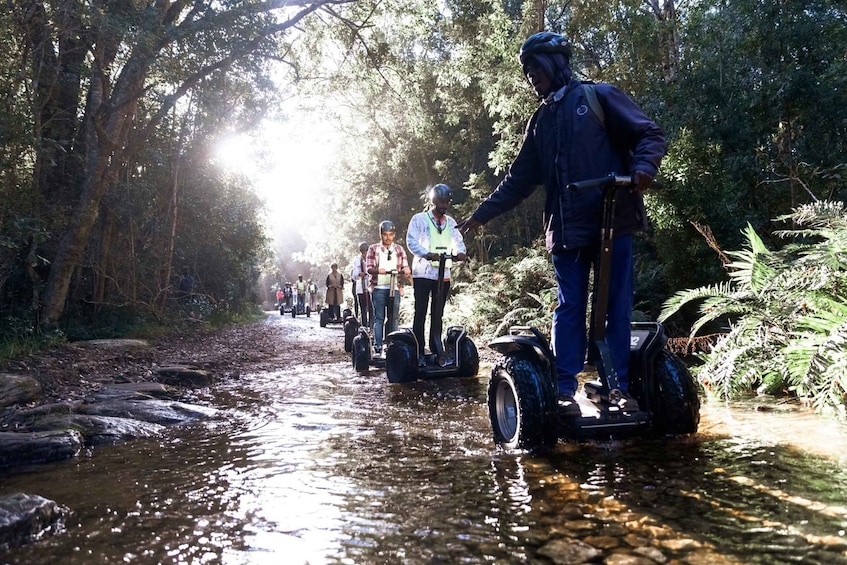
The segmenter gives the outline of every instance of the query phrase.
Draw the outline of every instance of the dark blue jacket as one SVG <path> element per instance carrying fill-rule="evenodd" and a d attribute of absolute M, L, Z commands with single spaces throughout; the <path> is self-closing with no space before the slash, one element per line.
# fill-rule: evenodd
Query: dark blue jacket
<path fill-rule="evenodd" d="M 599 240 L 601 216 L 601 189 L 574 190 L 565 188 L 568 183 L 606 176 L 610 174 L 627 175 L 639 170 L 655 177 L 665 150 L 664 134 L 657 124 L 650 120 L 627 94 L 610 84 L 597 84 L 594 88 L 605 116 L 605 127 L 591 110 L 579 81 L 573 80 L 566 88 L 544 102 L 529 120 L 521 148 L 506 176 L 491 195 L 478 206 L 472 217 L 482 224 L 516 206 L 542 184 L 546 189 L 544 217 L 547 250 L 553 251 L 583 247 Z M 630 234 L 646 227 L 646 217 L 641 194 L 620 190 L 617 197 L 614 227 L 616 236 Z"/>

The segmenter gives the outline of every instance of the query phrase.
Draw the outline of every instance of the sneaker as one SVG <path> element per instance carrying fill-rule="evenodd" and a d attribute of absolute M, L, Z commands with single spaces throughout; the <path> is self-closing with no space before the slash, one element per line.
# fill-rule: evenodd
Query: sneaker
<path fill-rule="evenodd" d="M 376 358 L 378 358 L 382 356 L 382 347 L 380 346 L 375 346 L 374 349 L 374 353 L 373 357 Z"/>
<path fill-rule="evenodd" d="M 569 394 L 559 394 L 557 399 L 558 413 L 559 415 L 568 417 L 573 416 L 580 416 L 581 412 L 580 408 L 573 395 Z"/>
<path fill-rule="evenodd" d="M 618 404 L 622 412 L 634 413 L 640 411 L 640 408 L 636 399 L 631 396 L 628 392 L 621 391 L 621 398 Z"/>

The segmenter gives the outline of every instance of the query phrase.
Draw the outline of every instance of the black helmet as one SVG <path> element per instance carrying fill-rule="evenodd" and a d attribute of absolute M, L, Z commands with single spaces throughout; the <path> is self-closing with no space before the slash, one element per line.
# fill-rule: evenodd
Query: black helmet
<path fill-rule="evenodd" d="M 380 234 L 387 232 L 397 232 L 394 223 L 389 220 L 385 220 L 379 223 L 379 228 Z"/>
<path fill-rule="evenodd" d="M 444 184 L 437 184 L 428 189 L 428 195 L 430 203 L 434 204 L 436 198 L 442 198 L 452 200 L 452 189 L 448 185 Z"/>
<path fill-rule="evenodd" d="M 360 252 L 368 251 L 369 245 L 368 243 L 363 241 L 362 243 L 361 241 L 358 247 Z"/>
<path fill-rule="evenodd" d="M 571 46 L 567 39 L 563 36 L 552 32 L 539 32 L 526 39 L 520 49 L 518 57 L 522 66 L 525 67 L 530 56 L 537 54 L 548 54 L 561 53 L 569 62 L 571 55 Z"/>

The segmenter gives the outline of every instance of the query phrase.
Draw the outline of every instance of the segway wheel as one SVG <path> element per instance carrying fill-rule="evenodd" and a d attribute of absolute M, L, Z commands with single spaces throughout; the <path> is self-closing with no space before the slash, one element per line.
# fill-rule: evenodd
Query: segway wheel
<path fill-rule="evenodd" d="M 488 390 L 488 400 L 489 416 L 493 428 L 495 444 L 507 449 L 525 449 L 529 451 L 542 451 L 552 448 L 557 443 L 556 396 L 549 380 L 540 366 L 522 355 L 504 357 L 493 367 Z"/>
<path fill-rule="evenodd" d="M 697 383 L 682 360 L 664 348 L 656 358 L 654 369 L 656 380 L 657 407 L 655 417 L 657 431 L 669 434 L 691 434 L 697 431 L 700 418 L 700 403 Z"/>
<path fill-rule="evenodd" d="M 386 372 L 389 383 L 403 383 L 412 382 L 417 379 L 417 353 L 416 348 L 412 344 L 399 341 L 394 341 L 386 347 Z"/>
<path fill-rule="evenodd" d="M 291 312 L 291 316 L 292 318 L 296 318 L 297 311 L 297 307 L 295 306 L 293 306 Z"/>
<path fill-rule="evenodd" d="M 359 334 L 352 340 L 352 360 L 353 366 L 356 371 L 361 373 L 368 370 L 370 362 L 370 348 L 369 339 Z"/>
<path fill-rule="evenodd" d="M 479 368 L 479 356 L 478 351 L 473 341 L 466 337 L 464 338 L 459 346 L 459 372 L 458 376 L 462 378 L 472 377 L 477 375 Z"/>
<path fill-rule="evenodd" d="M 281 316 L 284 316 L 285 313 L 284 308 L 285 307 L 280 307 L 279 310 Z"/>
<path fill-rule="evenodd" d="M 327 309 L 321 309 L 320 314 L 319 323 L 320 327 L 326 327 L 329 317 L 329 310 Z"/>
<path fill-rule="evenodd" d="M 350 353 L 352 352 L 352 347 L 353 341 L 359 331 L 360 325 L 357 320 L 353 319 L 349 319 L 344 322 L 345 346 L 345 352 Z"/>
<path fill-rule="evenodd" d="M 310 318 L 311 311 L 309 306 L 307 304 L 305 311 L 306 317 L 309 318 Z"/>

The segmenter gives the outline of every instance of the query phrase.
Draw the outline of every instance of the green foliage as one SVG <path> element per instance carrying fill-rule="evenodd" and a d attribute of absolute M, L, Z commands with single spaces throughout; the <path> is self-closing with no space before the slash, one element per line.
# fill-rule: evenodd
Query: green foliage
<path fill-rule="evenodd" d="M 831 412 L 844 419 L 847 414 L 847 262 L 847 213 L 842 202 L 823 201 L 801 206 L 791 215 L 778 218 L 794 222 L 799 228 L 776 233 L 794 241 L 776 251 L 769 250 L 750 225 L 744 232 L 747 242 L 742 250 L 726 253 L 732 258 L 729 281 L 677 293 L 666 301 L 661 319 L 666 319 L 689 303 L 698 302 L 700 317 L 690 330 L 692 337 L 706 325 L 722 324 L 726 331 L 710 353 L 702 355 L 703 365 L 698 368 L 700 378 L 718 397 L 729 398 L 756 389 L 763 393 L 775 394 L 789 392 L 821 411 Z"/>
<path fill-rule="evenodd" d="M 551 263 L 542 241 L 536 241 L 532 247 L 516 249 L 514 254 L 491 264 L 472 263 L 471 272 L 456 278 L 453 284 L 456 290 L 450 307 L 456 311 L 459 318 L 464 320 L 471 332 L 485 341 L 508 332 L 509 325 L 530 325 L 550 330 L 553 310 L 557 302 L 557 286 Z"/>

